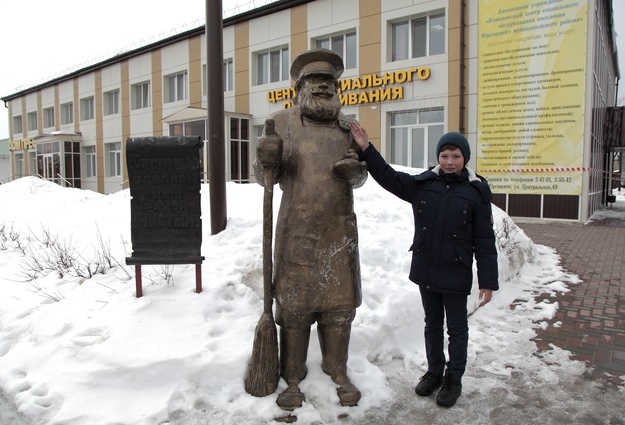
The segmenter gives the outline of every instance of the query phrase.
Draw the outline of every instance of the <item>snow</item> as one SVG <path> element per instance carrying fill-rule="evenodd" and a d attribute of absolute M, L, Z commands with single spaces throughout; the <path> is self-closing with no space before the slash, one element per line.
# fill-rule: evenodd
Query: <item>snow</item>
<path fill-rule="evenodd" d="M 254 328 L 262 312 L 262 187 L 227 183 L 228 228 L 216 235 L 210 235 L 208 186 L 202 186 L 202 209 L 204 213 L 202 282 L 203 292 L 195 294 L 195 265 L 143 266 L 143 297 L 136 299 L 134 268 L 125 265 L 124 259 L 131 254 L 129 190 L 109 195 L 63 187 L 32 177 L 25 177 L 0 187 L 0 395 L 14 403 L 21 415 L 34 423 L 59 424 L 175 424 L 191 417 L 204 417 L 208 423 L 269 423 L 286 414 L 274 402 L 285 384 L 281 379 L 277 393 L 257 399 L 244 391 L 243 380 L 252 347 Z M 341 423 L 362 423 L 365 418 L 383 418 L 398 397 L 396 390 L 398 380 L 416 381 L 426 370 L 423 336 L 423 317 L 418 288 L 407 279 L 410 257 L 408 252 L 413 230 L 411 206 L 390 195 L 369 178 L 364 187 L 354 191 L 359 228 L 363 299 L 353 325 L 348 373 L 363 395 L 358 407 L 341 407 L 332 380 L 321 371 L 318 340 L 313 329 L 308 361 L 309 373 L 300 386 L 307 397 L 303 407 L 293 412 L 299 424 L 330 423 L 345 416 Z M 535 330 L 556 314 L 558 302 L 535 296 L 568 291 L 567 286 L 580 280 L 562 269 L 554 249 L 534 244 L 503 211 L 493 206 L 499 256 L 500 288 L 488 305 L 478 309 L 477 289 L 470 297 L 470 345 L 465 393 L 489 390 L 488 386 L 502 385 L 500 381 L 473 379 L 474 373 L 507 379 L 519 371 L 536 379 L 557 380 L 559 375 L 582 376 L 585 364 L 569 359 L 569 353 L 555 347 L 538 358 L 534 342 Z M 54 264 L 60 252 L 75 260 L 75 266 L 53 271 L 44 269 L 46 264 Z M 99 271 L 90 278 L 88 269 L 100 264 Z M 276 188 L 274 211 L 279 207 L 280 193 Z M 458 404 L 471 403 L 463 395 Z M 625 201 L 619 193 L 617 203 Z"/>

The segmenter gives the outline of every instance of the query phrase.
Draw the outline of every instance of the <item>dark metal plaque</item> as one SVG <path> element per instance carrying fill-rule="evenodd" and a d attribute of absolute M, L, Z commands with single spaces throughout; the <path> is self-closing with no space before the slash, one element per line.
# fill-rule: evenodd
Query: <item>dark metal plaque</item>
<path fill-rule="evenodd" d="M 200 150 L 202 146 L 201 137 L 142 137 L 128 138 L 126 146 L 126 160 L 129 178 L 131 199 L 131 238 L 133 250 L 132 255 L 126 258 L 127 265 L 148 264 L 201 264 L 203 258 L 201 254 L 202 231 L 200 185 Z"/>

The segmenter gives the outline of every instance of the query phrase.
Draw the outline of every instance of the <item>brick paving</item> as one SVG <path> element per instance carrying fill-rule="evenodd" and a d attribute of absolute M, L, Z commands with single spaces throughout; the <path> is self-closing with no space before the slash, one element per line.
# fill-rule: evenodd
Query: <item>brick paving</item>
<path fill-rule="evenodd" d="M 564 269 L 575 274 L 581 279 L 581 283 L 569 285 L 570 292 L 557 294 L 559 309 L 546 329 L 538 329 L 535 341 L 539 349 L 549 350 L 551 344 L 571 352 L 574 358 L 584 361 L 591 369 L 590 374 L 593 379 L 623 386 L 625 375 L 625 269 L 625 206 L 614 210 L 610 217 L 591 221 L 585 224 L 579 223 L 544 221 L 514 221 L 535 243 L 554 248 L 559 255 Z"/>

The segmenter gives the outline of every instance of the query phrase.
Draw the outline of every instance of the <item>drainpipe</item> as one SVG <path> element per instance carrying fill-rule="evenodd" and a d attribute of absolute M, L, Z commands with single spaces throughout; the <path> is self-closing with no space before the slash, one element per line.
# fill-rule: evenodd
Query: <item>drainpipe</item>
<path fill-rule="evenodd" d="M 460 55 L 459 64 L 460 68 L 459 72 L 460 76 L 459 81 L 459 107 L 460 111 L 459 118 L 459 132 L 465 134 L 464 121 L 465 109 L 464 104 L 465 86 L 464 82 L 465 76 L 465 28 L 465 24 L 466 2 L 462 0 L 461 7 L 460 38 Z"/>

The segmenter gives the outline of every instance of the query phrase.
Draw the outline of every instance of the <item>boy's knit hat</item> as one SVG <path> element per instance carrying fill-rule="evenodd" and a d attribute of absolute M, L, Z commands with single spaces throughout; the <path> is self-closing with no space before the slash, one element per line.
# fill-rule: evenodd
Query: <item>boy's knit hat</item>
<path fill-rule="evenodd" d="M 469 144 L 467 140 L 464 135 L 458 132 L 448 132 L 441 137 L 437 145 L 436 150 L 436 157 L 438 158 L 442 147 L 447 144 L 455 146 L 460 149 L 463 155 L 464 159 L 464 165 L 466 166 L 470 158 L 470 149 Z"/>

